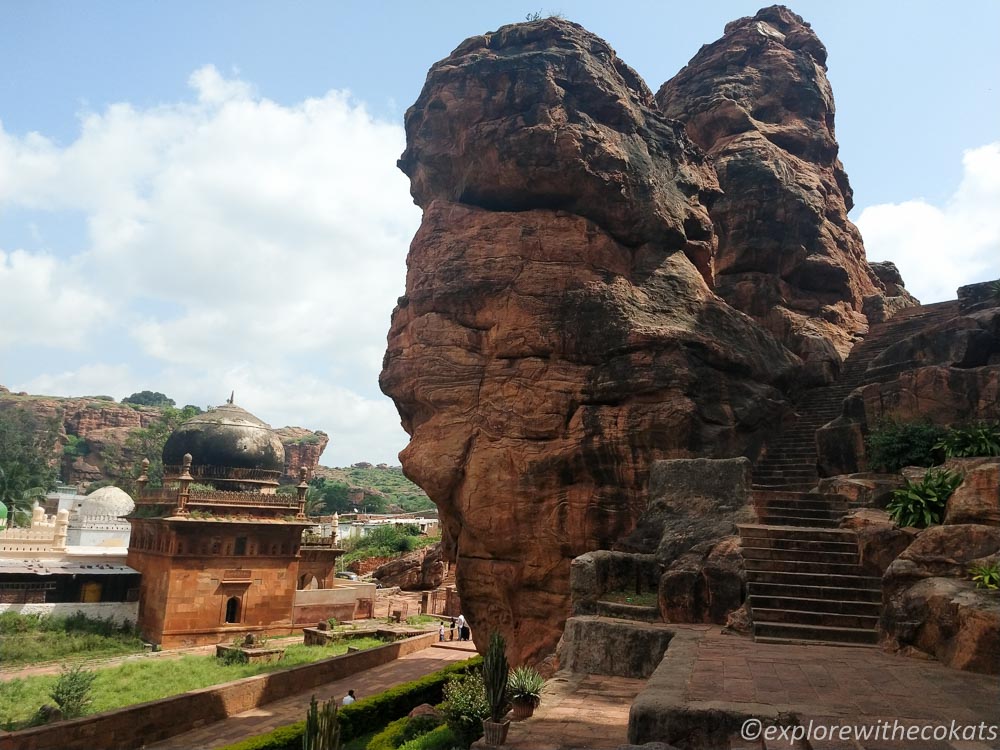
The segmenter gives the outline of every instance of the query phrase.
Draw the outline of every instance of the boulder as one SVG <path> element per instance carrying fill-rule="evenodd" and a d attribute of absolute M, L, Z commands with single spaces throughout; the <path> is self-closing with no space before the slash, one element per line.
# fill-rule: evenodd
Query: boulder
<path fill-rule="evenodd" d="M 978 590 L 972 581 L 932 577 L 923 580 L 891 597 L 886 604 L 881 623 L 883 645 L 893 650 L 917 650 L 931 655 L 946 665 L 958 669 L 991 674 L 1000 673 L 1000 595 L 994 591 Z"/>
<path fill-rule="evenodd" d="M 496 627 L 507 637 L 513 662 L 538 660 L 554 647 L 569 609 L 570 561 L 588 551 L 610 548 L 632 530 L 645 507 L 650 463 L 661 458 L 754 455 L 787 408 L 782 390 L 802 364 L 758 324 L 717 297 L 710 287 L 715 236 L 705 205 L 719 193 L 714 170 L 680 125 L 659 112 L 647 87 L 605 42 L 573 23 L 554 18 L 510 26 L 468 40 L 431 69 L 419 98 L 406 115 L 407 148 L 400 162 L 424 217 L 409 250 L 406 291 L 394 313 L 379 385 L 394 401 L 411 440 L 400 456 L 405 474 L 424 489 L 440 510 L 446 558 L 458 560 L 456 584 L 477 639 Z"/>
<path fill-rule="evenodd" d="M 920 532 L 916 538 L 896 559 L 888 568 L 883 578 L 883 597 L 886 602 L 899 592 L 926 578 L 967 578 L 970 564 L 1000 552 L 1000 527 L 974 524 L 932 526 Z"/>
<path fill-rule="evenodd" d="M 852 507 L 884 508 L 890 500 L 892 491 L 903 486 L 904 482 L 900 474 L 860 473 L 832 476 L 820 479 L 818 489 L 819 493 L 843 496 Z"/>
<path fill-rule="evenodd" d="M 618 676 L 634 678 L 647 678 L 659 665 L 674 633 L 663 626 L 608 618 L 575 616 L 568 619 L 557 650 L 560 668 L 574 673 Z"/>
<path fill-rule="evenodd" d="M 731 614 L 740 608 L 746 598 L 746 574 L 738 536 L 729 536 L 719 541 L 700 544 L 678 558 L 661 577 L 659 587 L 659 605 L 661 618 L 666 622 L 679 623 L 707 623 L 726 624 Z"/>
<path fill-rule="evenodd" d="M 439 587 L 447 574 L 448 570 L 447 564 L 442 558 L 441 544 L 439 543 L 429 547 L 423 548 L 382 564 L 373 571 L 372 575 L 385 587 L 398 587 L 403 590 L 427 590 Z"/>
<path fill-rule="evenodd" d="M 854 511 L 843 518 L 840 527 L 854 530 L 857 536 L 859 555 L 859 563 L 865 575 L 882 577 L 892 563 L 911 543 L 919 532 L 915 529 L 898 527 L 885 511 L 865 508 Z"/>
<path fill-rule="evenodd" d="M 1000 460 L 993 458 L 991 462 L 984 462 L 977 466 L 966 468 L 963 481 L 948 500 L 943 524 L 982 524 L 1000 527 Z"/>

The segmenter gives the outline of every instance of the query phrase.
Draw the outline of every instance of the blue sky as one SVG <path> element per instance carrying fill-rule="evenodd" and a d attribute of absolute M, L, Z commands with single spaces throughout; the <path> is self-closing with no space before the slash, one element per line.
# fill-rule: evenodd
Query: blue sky
<path fill-rule="evenodd" d="M 560 12 L 606 39 L 655 91 L 734 18 L 755 13 L 758 3 L 576 2 L 549 6 L 514 3 L 32 2 L 0 3 L 5 40 L 0 50 L 0 311 L 8 325 L 0 334 L 0 382 L 12 388 L 63 395 L 106 393 L 118 398 L 144 388 L 165 391 L 182 403 L 220 403 L 236 387 L 237 401 L 275 425 L 296 423 L 332 434 L 323 463 L 338 465 L 360 460 L 391 461 L 406 441 L 391 404 L 378 393 L 376 379 L 393 300 L 403 291 L 405 249 L 420 217 L 393 162 L 402 149 L 401 115 L 417 96 L 429 66 L 468 37 L 523 18 L 529 11 Z M 912 291 L 927 302 L 951 296 L 957 284 L 1000 276 L 1000 236 L 995 207 L 1000 196 L 1000 58 L 994 35 L 1000 26 L 1000 3 L 790 2 L 828 46 L 841 155 L 856 191 L 853 217 L 864 233 L 870 258 L 897 260 Z"/>

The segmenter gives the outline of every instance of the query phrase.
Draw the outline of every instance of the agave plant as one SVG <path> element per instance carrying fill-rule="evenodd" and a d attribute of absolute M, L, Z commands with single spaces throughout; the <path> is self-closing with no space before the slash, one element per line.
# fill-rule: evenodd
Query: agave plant
<path fill-rule="evenodd" d="M 529 666 L 525 665 L 516 668 L 511 671 L 509 679 L 509 689 L 511 700 L 515 702 L 524 702 L 537 705 L 540 700 L 541 690 L 544 684 L 544 680 L 538 671 Z"/>
<path fill-rule="evenodd" d="M 1000 299 L 1000 280 L 991 283 L 989 288 L 990 288 L 992 295 L 994 299 Z"/>
<path fill-rule="evenodd" d="M 947 500 L 963 480 L 963 476 L 959 473 L 940 469 L 930 469 L 919 482 L 906 481 L 905 486 L 894 491 L 886 509 L 894 521 L 901 526 L 922 528 L 940 523 L 943 516 Z"/>

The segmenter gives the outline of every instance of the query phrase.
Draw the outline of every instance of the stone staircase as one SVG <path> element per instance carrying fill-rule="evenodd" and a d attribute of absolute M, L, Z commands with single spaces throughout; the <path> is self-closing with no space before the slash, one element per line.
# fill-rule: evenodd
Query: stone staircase
<path fill-rule="evenodd" d="M 754 469 L 753 495 L 760 523 L 739 526 L 747 575 L 749 603 L 756 641 L 803 642 L 854 645 L 875 645 L 881 606 L 881 579 L 864 575 L 859 563 L 856 533 L 838 527 L 840 519 L 850 508 L 847 498 L 813 491 L 818 483 L 815 431 L 841 414 L 843 401 L 854 389 L 866 383 L 892 379 L 900 371 L 915 366 L 909 363 L 869 370 L 870 363 L 892 344 L 958 315 L 957 301 L 910 308 L 885 323 L 873 325 L 867 338 L 852 350 L 836 383 L 807 391 L 795 405 L 800 418 L 767 444 L 767 453 Z"/>

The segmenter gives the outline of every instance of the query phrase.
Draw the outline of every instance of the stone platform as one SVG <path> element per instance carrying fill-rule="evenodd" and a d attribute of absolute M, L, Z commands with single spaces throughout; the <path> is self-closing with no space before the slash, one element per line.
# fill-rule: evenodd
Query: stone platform
<path fill-rule="evenodd" d="M 849 742 L 816 739 L 812 743 L 744 742 L 739 737 L 746 719 L 759 719 L 763 726 L 825 725 L 863 727 L 886 722 L 903 727 L 929 725 L 1000 725 L 1000 684 L 996 677 L 954 670 L 935 662 L 895 656 L 870 648 L 756 643 L 747 637 L 723 634 L 718 626 L 669 626 L 675 633 L 663 661 L 632 705 L 629 739 L 636 744 L 654 741 L 672 742 L 683 748 L 733 749 L 793 747 L 805 750 L 903 750 L 994 750 L 1000 747 L 1000 739 L 974 740 L 853 739 Z"/>

